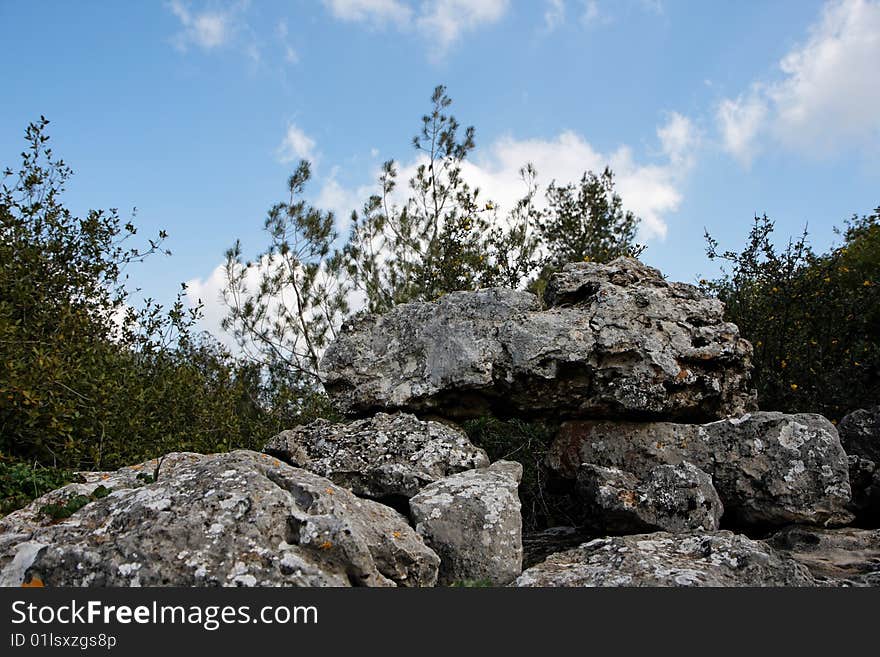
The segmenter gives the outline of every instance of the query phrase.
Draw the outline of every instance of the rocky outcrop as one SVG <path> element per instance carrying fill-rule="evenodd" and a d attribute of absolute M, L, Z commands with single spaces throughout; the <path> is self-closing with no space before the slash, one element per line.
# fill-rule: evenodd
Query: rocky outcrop
<path fill-rule="evenodd" d="M 768 539 L 767 543 L 781 553 L 792 558 L 807 567 L 816 579 L 829 585 L 844 586 L 880 586 L 880 529 L 869 529 L 847 528 L 831 529 L 799 526 L 787 528 Z"/>
<path fill-rule="evenodd" d="M 726 531 L 714 533 L 693 533 L 685 534 L 657 533 L 595 539 L 574 549 L 552 555 L 543 562 L 525 571 L 517 579 L 514 585 L 522 587 L 583 587 L 606 586 L 620 587 L 683 586 L 687 587 L 702 586 L 730 587 L 747 586 L 815 586 L 817 582 L 806 567 L 794 560 L 778 553 L 765 543 Z"/>
<path fill-rule="evenodd" d="M 522 476 L 522 467 L 518 462 L 498 461 L 489 467 L 456 474 L 428 485 L 410 500 L 411 513 L 417 531 L 440 557 L 439 583 L 477 582 L 495 585 L 507 584 L 521 572 L 523 555 L 522 540 L 522 523 L 517 488 Z"/>
<path fill-rule="evenodd" d="M 880 463 L 880 405 L 867 409 L 860 409 L 849 414 L 842 419 L 837 427 L 842 445 L 848 455 L 857 455 L 876 464 Z"/>
<path fill-rule="evenodd" d="M 432 586 L 436 582 L 439 560 L 400 514 L 382 504 L 358 498 L 329 480 L 257 452 L 239 451 L 218 455 L 173 454 L 162 461 L 157 481 L 148 483 L 155 470 L 155 462 L 96 477 L 97 481 L 65 487 L 0 520 L 0 583 L 6 585 L 33 584 L 51 586 L 395 586 Z M 88 493 L 85 505 L 50 523 L 48 506 Z"/>
<path fill-rule="evenodd" d="M 289 463 L 328 478 L 358 495 L 380 499 L 392 496 L 412 497 L 427 484 L 459 471 L 488 466 L 489 460 L 484 451 L 473 446 L 461 431 L 437 422 L 420 420 L 412 415 L 379 413 L 370 418 L 345 424 L 336 424 L 321 420 L 280 433 L 269 441 L 263 451 Z"/>
<path fill-rule="evenodd" d="M 752 346 L 740 337 L 736 326 L 722 320 L 723 305 L 688 284 L 666 282 L 660 272 L 633 259 L 620 258 L 608 264 L 582 263 L 570 265 L 550 279 L 546 296 L 550 307 L 541 311 L 537 298 L 529 293 L 498 288 L 448 294 L 435 302 L 403 304 L 383 315 L 361 314 L 344 325 L 338 338 L 329 346 L 320 366 L 325 388 L 337 406 L 345 413 L 362 416 L 376 411 L 399 410 L 461 418 L 492 412 L 500 415 L 608 418 L 646 418 L 701 422 L 747 411 L 753 403 L 748 384 Z"/>
<path fill-rule="evenodd" d="M 615 467 L 645 479 L 658 464 L 677 465 L 687 461 L 710 475 L 725 509 L 725 518 L 737 524 L 762 525 L 780 525 L 792 523 L 845 524 L 853 519 L 847 508 L 851 495 L 847 460 L 833 425 L 822 416 L 809 414 L 788 415 L 772 412 L 757 412 L 737 418 L 699 425 L 664 423 L 571 422 L 564 424 L 548 455 L 548 465 L 563 477 L 574 479 L 581 464 L 588 463 L 605 467 Z"/>
<path fill-rule="evenodd" d="M 579 468 L 577 479 L 577 491 L 584 504 L 585 520 L 588 526 L 600 532 L 621 533 L 640 533 L 652 531 L 687 532 L 701 529 L 709 531 L 718 529 L 723 507 L 709 475 L 690 463 L 684 462 L 676 465 L 659 465 L 653 468 L 642 478 L 614 467 L 605 467 L 586 463 Z"/>

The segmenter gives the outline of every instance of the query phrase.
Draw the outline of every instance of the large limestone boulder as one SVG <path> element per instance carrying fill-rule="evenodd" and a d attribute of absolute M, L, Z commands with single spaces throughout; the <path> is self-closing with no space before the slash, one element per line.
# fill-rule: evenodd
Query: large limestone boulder
<path fill-rule="evenodd" d="M 458 582 L 477 582 L 498 585 L 508 584 L 521 572 L 523 557 L 521 507 L 517 489 L 522 476 L 522 466 L 517 462 L 499 461 L 489 467 L 455 474 L 430 484 L 410 500 L 411 513 L 417 531 L 440 557 L 439 583 L 447 585 Z"/>
<path fill-rule="evenodd" d="M 714 533 L 688 533 L 684 534 L 660 533 L 600 538 L 586 543 L 574 549 L 552 555 L 543 562 L 523 572 L 514 583 L 521 587 L 664 587 L 813 586 L 818 584 L 806 567 L 790 558 L 781 555 L 764 543 L 727 531 Z"/>
<path fill-rule="evenodd" d="M 430 586 L 436 583 L 439 560 L 399 513 L 377 502 L 360 499 L 330 480 L 290 466 L 270 456 L 246 450 L 217 455 L 173 454 L 162 461 L 157 481 L 148 483 L 155 472 L 155 462 L 91 478 L 91 482 L 65 487 L 0 520 L 0 584 L 10 586 L 25 584 L 52 586 Z M 71 500 L 72 495 L 82 495 L 85 506 L 52 520 L 48 509 Z"/>
<path fill-rule="evenodd" d="M 686 532 L 700 529 L 710 531 L 718 529 L 723 507 L 709 475 L 690 463 L 683 462 L 676 465 L 659 465 L 653 468 L 642 478 L 618 468 L 584 464 L 579 469 L 577 477 L 577 492 L 584 505 L 584 514 L 587 525 L 600 533 L 641 533 L 659 530 L 673 532 Z"/>
<path fill-rule="evenodd" d="M 563 425 L 548 454 L 548 465 L 562 477 L 575 479 L 582 463 L 618 468 L 644 479 L 656 465 L 689 462 L 710 475 L 725 510 L 726 518 L 737 523 L 755 525 L 780 525 L 792 523 L 845 524 L 854 517 L 847 509 L 851 495 L 847 458 L 841 446 L 834 426 L 822 416 L 811 414 L 788 415 L 774 412 L 756 412 L 739 417 L 700 425 L 665 423 L 570 422 Z"/>
<path fill-rule="evenodd" d="M 326 390 L 341 410 L 354 416 L 385 410 L 400 410 L 466 418 L 491 411 L 497 415 L 624 418 L 632 417 L 701 422 L 743 412 L 753 405 L 749 385 L 751 347 L 734 325 L 723 321 L 723 305 L 688 284 L 666 282 L 660 272 L 633 259 L 620 258 L 609 264 L 576 263 L 550 279 L 546 296 L 551 307 L 541 311 L 538 299 L 529 293 L 498 288 L 448 294 L 435 302 L 402 304 L 384 315 L 362 314 L 345 324 L 320 364 Z"/>
<path fill-rule="evenodd" d="M 876 463 L 880 463 L 880 405 L 867 409 L 860 409 L 849 414 L 842 419 L 837 427 L 842 445 L 848 455 L 856 455 Z"/>
<path fill-rule="evenodd" d="M 447 425 L 432 421 L 423 421 L 410 414 L 378 414 L 370 418 L 345 424 L 336 424 L 322 420 L 282 432 L 269 441 L 263 451 L 289 463 L 328 478 L 362 496 L 383 499 L 395 496 L 412 497 L 427 484 L 456 472 L 488 466 L 489 460 L 485 452 L 471 444 L 464 433 Z"/>

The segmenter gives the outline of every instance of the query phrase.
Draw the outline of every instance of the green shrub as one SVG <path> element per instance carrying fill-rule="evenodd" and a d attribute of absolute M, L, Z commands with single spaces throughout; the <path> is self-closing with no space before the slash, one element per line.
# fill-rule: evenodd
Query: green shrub
<path fill-rule="evenodd" d="M 703 287 L 726 303 L 726 319 L 739 325 L 742 335 L 754 344 L 754 381 L 762 409 L 792 412 L 818 412 L 836 421 L 853 409 L 874 405 L 880 397 L 880 207 L 872 215 L 852 218 L 841 232 L 843 244 L 817 255 L 809 244 L 806 232 L 780 251 L 772 243 L 774 223 L 766 217 L 756 217 L 746 247 L 740 252 L 717 252 L 717 243 L 709 237 L 708 257 L 728 263 L 730 270 L 714 281 L 702 281 Z"/>
<path fill-rule="evenodd" d="M 575 525 L 577 516 L 576 508 L 567 489 L 558 487 L 544 466 L 544 459 L 559 427 L 550 423 L 524 421 L 519 419 L 503 420 L 487 416 L 464 423 L 464 429 L 474 444 L 485 449 L 491 461 L 502 459 L 516 461 L 523 465 L 523 476 L 519 489 L 519 496 L 522 504 L 523 526 L 524 531 L 533 531 L 559 525 Z"/>
<path fill-rule="evenodd" d="M 0 516 L 27 505 L 30 501 L 46 493 L 69 483 L 73 480 L 73 473 L 69 471 L 42 466 L 38 464 L 31 464 L 0 457 Z"/>

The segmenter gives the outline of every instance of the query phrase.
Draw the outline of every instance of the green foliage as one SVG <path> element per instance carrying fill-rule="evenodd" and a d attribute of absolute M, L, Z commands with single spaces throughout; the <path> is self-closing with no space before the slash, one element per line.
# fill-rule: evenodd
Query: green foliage
<path fill-rule="evenodd" d="M 574 525 L 577 514 L 568 490 L 556 489 L 544 464 L 547 451 L 557 432 L 559 426 L 543 422 L 527 422 L 519 419 L 503 420 L 488 416 L 468 421 L 463 427 L 472 442 L 486 451 L 491 461 L 504 459 L 517 461 L 523 465 L 523 476 L 519 489 L 519 496 L 522 504 L 523 530 L 532 531 L 558 525 Z"/>
<path fill-rule="evenodd" d="M 547 189 L 548 210 L 543 213 L 538 223 L 538 230 L 547 254 L 544 260 L 542 272 L 531 288 L 537 292 L 542 293 L 550 274 L 561 269 L 566 264 L 574 262 L 595 262 L 606 263 L 620 256 L 639 257 L 646 247 L 635 243 L 637 230 L 640 219 L 630 211 L 624 210 L 622 199 L 615 190 L 613 172 L 607 166 L 600 176 L 591 171 L 584 173 L 578 184 L 557 185 L 554 181 Z"/>
<path fill-rule="evenodd" d="M 72 481 L 74 476 L 72 472 L 54 468 L 44 467 L 37 463 L 26 463 L 5 458 L 0 458 L 0 516 L 4 515 L 27 504 L 32 500 L 43 495 Z"/>
<path fill-rule="evenodd" d="M 843 244 L 819 255 L 811 248 L 806 231 L 780 251 L 773 244 L 774 223 L 765 216 L 755 218 L 746 246 L 741 252 L 718 252 L 718 243 L 707 234 L 709 258 L 722 260 L 728 267 L 716 281 L 702 281 L 704 288 L 726 303 L 726 319 L 737 324 L 754 346 L 754 381 L 762 408 L 792 412 L 817 412 L 837 420 L 851 410 L 875 404 L 880 396 L 880 207 L 871 215 L 851 218 L 841 232 Z"/>
<path fill-rule="evenodd" d="M 72 173 L 63 161 L 54 159 L 45 130 L 48 122 L 43 119 L 28 127 L 20 171 L 5 170 L 0 196 L 0 456 L 5 455 L 3 505 L 7 511 L 66 478 L 67 471 L 112 469 L 175 451 L 217 452 L 239 447 L 261 448 L 266 439 L 283 428 L 327 414 L 327 399 L 277 367 L 268 369 L 236 358 L 214 341 L 193 332 L 201 308 L 186 309 L 183 288 L 169 309 L 147 299 L 139 309 L 132 306 L 125 285 L 127 267 L 164 250 L 165 231 L 140 248 L 130 244 L 138 231 L 131 222 L 123 223 L 116 210 L 93 210 L 84 218 L 74 216 L 62 203 L 63 190 Z"/>
<path fill-rule="evenodd" d="M 91 502 L 100 499 L 109 495 L 112 491 L 103 485 L 99 485 L 94 489 L 90 495 L 77 494 L 69 496 L 61 501 L 44 505 L 40 508 L 40 512 L 53 520 L 59 520 L 70 517 L 76 512 Z"/>
<path fill-rule="evenodd" d="M 408 183 L 409 196 L 399 205 L 394 202 L 398 171 L 395 161 L 386 161 L 380 176 L 380 193 L 371 197 L 360 214 L 353 214 L 351 234 L 345 249 L 347 273 L 366 296 L 369 310 L 380 313 L 399 303 L 420 300 L 433 300 L 449 292 L 493 285 L 518 286 L 533 266 L 536 243 L 530 223 L 534 190 L 530 183 L 527 195 L 514 209 L 508 222 L 497 221 L 495 203 L 481 200 L 479 189 L 470 186 L 464 178 L 463 164 L 475 145 L 473 127 L 467 127 L 461 135 L 459 121 L 447 111 L 452 102 L 443 86 L 438 86 L 431 97 L 431 112 L 423 116 L 421 130 L 411 141 L 423 159 Z M 530 168 L 523 170 L 524 179 L 531 183 L 534 171 Z"/>
<path fill-rule="evenodd" d="M 223 294 L 228 311 L 223 327 L 231 332 L 244 352 L 252 361 L 262 363 L 276 374 L 283 370 L 290 371 L 286 385 L 313 390 L 318 386 L 317 370 L 320 354 L 334 336 L 342 319 L 349 311 L 346 295 L 348 288 L 339 276 L 342 255 L 332 249 L 337 237 L 334 227 L 334 215 L 306 204 L 300 197 L 311 176 L 310 164 L 302 160 L 288 182 L 288 199 L 271 207 L 263 226 L 269 237 L 269 247 L 254 261 L 244 261 L 239 241 L 226 254 L 226 284 Z M 249 287 L 248 281 L 257 278 L 256 288 Z"/>

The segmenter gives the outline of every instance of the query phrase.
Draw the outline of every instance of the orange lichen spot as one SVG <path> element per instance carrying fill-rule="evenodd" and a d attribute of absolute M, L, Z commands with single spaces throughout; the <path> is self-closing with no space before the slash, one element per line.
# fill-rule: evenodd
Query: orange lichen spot
<path fill-rule="evenodd" d="M 319 545 L 319 548 L 323 550 L 327 550 L 332 548 L 333 546 L 332 542 L 325 540 L 324 542 Z"/>
<path fill-rule="evenodd" d="M 329 487 L 328 486 L 325 490 L 326 493 L 330 495 L 333 495 L 335 492 L 333 488 Z"/>
<path fill-rule="evenodd" d="M 400 539 L 402 535 L 400 531 L 395 531 L 393 532 L 392 533 L 392 537 L 396 539 Z"/>
<path fill-rule="evenodd" d="M 632 507 L 636 506 L 637 498 L 635 491 L 626 490 L 618 492 L 618 498 L 625 506 Z"/>
<path fill-rule="evenodd" d="M 108 474 L 104 474 L 100 477 L 102 480 L 106 480 L 110 478 L 110 475 Z"/>
<path fill-rule="evenodd" d="M 689 370 L 685 369 L 681 369 L 679 373 L 675 376 L 676 381 L 681 381 L 687 378 L 690 374 Z"/>
<path fill-rule="evenodd" d="M 143 465 L 141 464 L 138 464 L 131 466 L 131 469 L 134 470 L 139 470 L 143 469 Z"/>
<path fill-rule="evenodd" d="M 37 576 L 33 576 L 31 579 L 21 584 L 21 588 L 40 588 L 45 587 L 45 585 L 41 578 Z"/>

